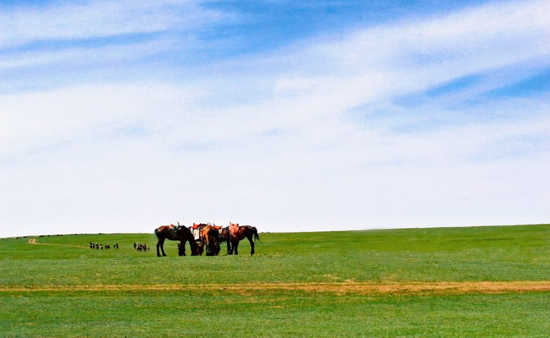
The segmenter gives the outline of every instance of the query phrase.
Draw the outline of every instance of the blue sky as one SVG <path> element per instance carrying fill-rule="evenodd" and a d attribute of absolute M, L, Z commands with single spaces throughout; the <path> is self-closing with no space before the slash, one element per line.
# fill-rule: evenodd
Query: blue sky
<path fill-rule="evenodd" d="M 122 228 L 116 232 L 147 232 L 159 225 L 174 222 L 250 223 L 265 231 L 322 230 L 533 223 L 548 222 L 550 143 L 549 79 L 550 69 L 550 25 L 545 15 L 550 9 L 546 1 L 301 1 L 114 1 L 2 1 L 0 12 L 0 236 L 74 232 L 75 221 L 82 232 L 107 232 L 114 223 Z"/>

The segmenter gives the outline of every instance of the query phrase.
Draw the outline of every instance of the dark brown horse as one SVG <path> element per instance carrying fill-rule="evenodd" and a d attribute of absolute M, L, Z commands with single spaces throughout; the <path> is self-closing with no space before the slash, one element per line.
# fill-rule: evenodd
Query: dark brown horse
<path fill-rule="evenodd" d="M 251 255 L 255 254 L 254 245 L 254 240 L 260 240 L 256 227 L 251 226 L 249 225 L 239 226 L 239 224 L 231 223 L 229 224 L 231 225 L 221 230 L 221 235 L 227 243 L 227 254 L 230 255 L 234 254 L 238 256 L 238 248 L 239 242 L 245 238 L 249 240 L 251 247 Z"/>
<path fill-rule="evenodd" d="M 189 241 L 191 249 L 192 256 L 198 255 L 198 247 L 191 232 L 187 227 L 183 226 L 177 228 L 173 225 L 167 225 L 157 228 L 154 232 L 158 239 L 157 246 L 157 256 L 161 258 L 159 247 L 162 252 L 162 256 L 166 256 L 163 246 L 166 239 L 177 241 L 180 241 L 181 245 L 179 247 L 178 254 L 181 256 L 185 256 L 185 242 Z"/>
<path fill-rule="evenodd" d="M 199 249 L 198 251 L 201 255 L 206 246 L 206 256 L 214 256 L 219 254 L 220 248 L 221 236 L 217 227 L 211 225 L 207 225 L 201 228 L 200 237 L 201 241 L 199 245 Z"/>

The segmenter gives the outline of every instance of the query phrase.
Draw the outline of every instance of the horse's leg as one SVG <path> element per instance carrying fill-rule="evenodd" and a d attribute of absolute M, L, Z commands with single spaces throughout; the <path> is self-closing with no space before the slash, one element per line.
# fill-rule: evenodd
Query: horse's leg
<path fill-rule="evenodd" d="M 247 237 L 250 243 L 251 247 L 251 255 L 254 255 L 255 252 L 254 247 L 253 236 L 251 235 Z"/>
<path fill-rule="evenodd" d="M 186 256 L 186 251 L 185 251 L 186 249 L 185 248 L 186 240 L 182 240 L 181 242 L 180 240 L 180 248 L 179 253 L 178 251 L 179 256 Z"/>
<path fill-rule="evenodd" d="M 165 240 L 163 239 L 160 246 L 162 252 L 162 256 L 167 256 L 164 250 L 164 242 Z"/>
<path fill-rule="evenodd" d="M 231 245 L 231 243 L 228 239 L 227 244 L 227 254 L 230 255 L 232 254 Z"/>
<path fill-rule="evenodd" d="M 231 255 L 233 254 L 232 241 L 229 237 L 227 240 L 227 255 Z"/>
<path fill-rule="evenodd" d="M 238 250 L 239 240 L 237 240 L 233 243 L 234 255 L 238 255 Z"/>
<path fill-rule="evenodd" d="M 160 257 L 161 257 L 160 253 L 159 248 L 161 248 L 164 242 L 164 239 L 158 238 L 158 241 L 156 246 L 157 250 L 157 256 Z"/>

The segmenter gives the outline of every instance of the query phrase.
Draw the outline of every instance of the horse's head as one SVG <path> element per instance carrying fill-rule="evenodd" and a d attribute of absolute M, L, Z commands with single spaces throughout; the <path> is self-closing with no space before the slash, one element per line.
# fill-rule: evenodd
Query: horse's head
<path fill-rule="evenodd" d="M 200 248 L 193 239 L 189 241 L 191 248 L 191 254 L 192 256 L 196 256 L 202 254 L 202 252 L 200 252 Z"/>

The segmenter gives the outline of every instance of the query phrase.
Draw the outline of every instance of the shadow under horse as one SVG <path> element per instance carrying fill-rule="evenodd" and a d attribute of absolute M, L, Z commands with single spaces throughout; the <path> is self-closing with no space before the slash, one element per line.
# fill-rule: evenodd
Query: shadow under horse
<path fill-rule="evenodd" d="M 162 256 L 166 256 L 163 246 L 166 239 L 176 241 L 180 241 L 178 252 L 178 256 L 185 256 L 185 242 L 189 241 L 191 249 L 191 255 L 194 256 L 198 255 L 199 248 L 194 239 L 194 237 L 190 230 L 186 226 L 181 226 L 177 228 L 173 225 L 164 225 L 166 226 L 161 226 L 154 231 L 154 232 L 158 239 L 157 246 L 157 256 L 161 257 L 160 251 L 162 251 Z"/>
<path fill-rule="evenodd" d="M 245 238 L 249 240 L 251 248 L 250 254 L 253 255 L 255 252 L 255 241 L 259 239 L 261 243 L 256 227 L 248 225 L 238 226 L 237 230 L 233 234 L 230 230 L 229 226 L 222 229 L 221 233 L 221 237 L 227 242 L 227 254 L 230 255 L 234 254 L 238 256 L 238 248 L 239 242 Z"/>

